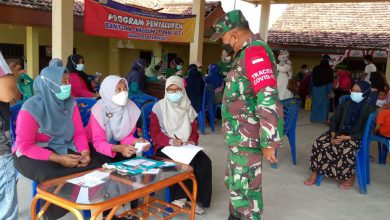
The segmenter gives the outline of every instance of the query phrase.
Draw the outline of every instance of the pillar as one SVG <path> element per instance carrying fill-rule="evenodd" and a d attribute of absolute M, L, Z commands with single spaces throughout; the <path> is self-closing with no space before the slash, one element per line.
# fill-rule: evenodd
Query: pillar
<path fill-rule="evenodd" d="M 259 31 L 261 39 L 265 42 L 267 42 L 268 28 L 270 13 L 271 0 L 262 0 L 261 9 L 260 25 L 260 29 Z"/>
<path fill-rule="evenodd" d="M 120 75 L 119 66 L 119 53 L 118 44 L 118 40 L 114 38 L 109 38 L 109 71 L 108 75 L 114 74 L 116 75 Z"/>
<path fill-rule="evenodd" d="M 35 78 L 35 76 L 39 75 L 39 49 L 38 32 L 37 28 L 28 26 L 27 28 L 26 26 L 26 37 L 27 35 L 26 42 L 26 46 L 27 58 L 26 56 L 27 62 L 27 72 L 30 77 Z"/>
<path fill-rule="evenodd" d="M 389 48 L 387 60 L 386 69 L 386 75 L 387 81 L 390 81 L 390 48 Z"/>
<path fill-rule="evenodd" d="M 194 36 L 194 40 L 190 45 L 190 51 L 189 62 L 192 63 L 196 63 L 197 61 L 202 62 L 203 48 L 204 28 L 205 6 L 205 0 L 194 0 L 193 2 L 192 13 L 196 15 L 196 20 Z"/>
<path fill-rule="evenodd" d="M 161 58 L 162 60 L 162 47 L 160 42 L 156 42 L 156 44 L 153 48 L 153 55 Z"/>
<path fill-rule="evenodd" d="M 67 57 L 73 53 L 73 9 L 73 1 L 65 0 L 57 0 L 52 2 L 52 57 L 61 59 L 65 66 L 67 61 Z"/>

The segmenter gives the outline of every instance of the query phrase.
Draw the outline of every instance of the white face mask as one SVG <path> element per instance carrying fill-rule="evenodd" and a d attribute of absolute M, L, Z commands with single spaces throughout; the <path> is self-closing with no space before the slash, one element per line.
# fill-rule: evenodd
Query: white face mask
<path fill-rule="evenodd" d="M 119 106 L 125 106 L 127 102 L 128 98 L 128 91 L 123 91 L 113 96 L 112 99 L 113 103 L 114 103 Z"/>
<path fill-rule="evenodd" d="M 76 66 L 76 70 L 79 71 L 83 71 L 84 69 L 84 64 L 77 64 Z"/>
<path fill-rule="evenodd" d="M 376 106 L 381 107 L 382 107 L 386 104 L 386 100 L 380 100 L 378 99 L 376 103 Z"/>

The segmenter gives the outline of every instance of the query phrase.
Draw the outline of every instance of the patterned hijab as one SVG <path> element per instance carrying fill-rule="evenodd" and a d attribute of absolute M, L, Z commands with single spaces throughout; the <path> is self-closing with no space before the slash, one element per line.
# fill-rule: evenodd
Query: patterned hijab
<path fill-rule="evenodd" d="M 72 97 L 70 97 L 63 101 L 59 100 L 54 94 L 60 92 L 59 86 L 61 85 L 65 69 L 64 67 L 56 67 L 50 66 L 43 69 L 38 77 L 34 81 L 34 85 L 35 95 L 29 99 L 23 104 L 22 109 L 30 113 L 37 122 L 41 132 L 50 136 L 51 137 L 48 146 L 54 150 L 59 154 L 63 155 L 68 153 L 68 149 L 77 152 L 73 142 L 74 130 L 74 125 L 72 120 L 75 103 Z"/>
<path fill-rule="evenodd" d="M 106 132 L 106 139 L 108 143 L 113 139 L 116 141 L 121 141 L 131 133 L 135 127 L 141 112 L 134 102 L 128 100 L 125 106 L 119 106 L 113 103 L 112 98 L 116 92 L 116 87 L 121 80 L 127 85 L 127 80 L 116 75 L 112 75 L 105 78 L 102 83 L 99 92 L 102 98 L 92 107 L 92 113 L 99 124 Z"/>
<path fill-rule="evenodd" d="M 163 119 L 163 124 L 167 133 L 170 138 L 175 138 L 175 134 L 179 138 L 185 142 L 187 142 L 191 134 L 192 130 L 191 125 L 197 117 L 197 114 L 195 110 L 192 106 L 190 101 L 188 97 L 184 86 L 184 82 L 182 78 L 178 76 L 171 76 L 166 80 L 165 90 L 171 85 L 173 84 L 181 88 L 183 93 L 182 99 L 177 103 L 171 103 L 167 98 L 167 94 L 166 92 L 164 98 L 160 100 L 157 104 L 161 108 Z"/>

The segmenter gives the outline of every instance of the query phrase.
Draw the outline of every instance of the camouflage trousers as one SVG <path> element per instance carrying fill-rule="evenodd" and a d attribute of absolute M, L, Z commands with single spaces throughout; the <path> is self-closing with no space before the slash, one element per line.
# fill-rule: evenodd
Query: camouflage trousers
<path fill-rule="evenodd" d="M 249 148 L 237 146 L 229 147 L 229 152 L 225 177 L 225 183 L 230 193 L 230 199 L 229 210 L 232 215 L 243 220 L 261 220 L 263 213 L 262 186 L 261 187 L 262 173 L 262 154 L 261 149 Z"/>

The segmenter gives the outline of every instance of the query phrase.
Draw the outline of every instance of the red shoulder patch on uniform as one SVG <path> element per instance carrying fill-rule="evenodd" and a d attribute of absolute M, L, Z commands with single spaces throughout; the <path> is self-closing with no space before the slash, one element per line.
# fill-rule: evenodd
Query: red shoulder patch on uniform
<path fill-rule="evenodd" d="M 259 92 L 262 89 L 268 86 L 276 86 L 277 82 L 274 75 L 274 71 L 273 66 L 271 62 L 265 49 L 261 46 L 251 46 L 245 50 L 245 64 L 246 72 L 247 76 L 250 81 L 255 93 Z"/>

